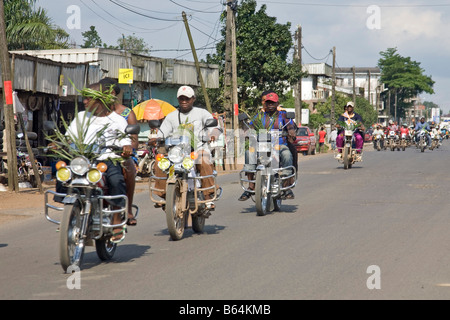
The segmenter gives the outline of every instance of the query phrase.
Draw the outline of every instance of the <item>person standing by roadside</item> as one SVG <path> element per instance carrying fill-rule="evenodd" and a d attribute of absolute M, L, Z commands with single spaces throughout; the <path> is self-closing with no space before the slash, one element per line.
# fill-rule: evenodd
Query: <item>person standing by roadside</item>
<path fill-rule="evenodd" d="M 321 127 L 320 131 L 318 132 L 319 138 L 319 153 L 323 152 L 321 151 L 323 146 L 325 142 L 326 132 L 324 129 L 324 127 Z"/>
<path fill-rule="evenodd" d="M 331 132 L 329 138 L 329 142 L 331 145 L 331 149 L 334 150 L 336 149 L 336 144 L 337 130 L 335 127 Z"/>

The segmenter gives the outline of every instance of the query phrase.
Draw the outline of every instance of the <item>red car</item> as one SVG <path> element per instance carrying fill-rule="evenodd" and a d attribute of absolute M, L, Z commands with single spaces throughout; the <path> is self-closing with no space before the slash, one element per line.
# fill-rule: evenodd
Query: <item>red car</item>
<path fill-rule="evenodd" d="M 308 154 L 309 155 L 314 155 L 316 152 L 316 138 L 314 134 L 310 129 L 310 128 L 305 126 L 297 127 L 297 131 L 295 144 L 297 151 L 303 153 L 304 155 Z"/>

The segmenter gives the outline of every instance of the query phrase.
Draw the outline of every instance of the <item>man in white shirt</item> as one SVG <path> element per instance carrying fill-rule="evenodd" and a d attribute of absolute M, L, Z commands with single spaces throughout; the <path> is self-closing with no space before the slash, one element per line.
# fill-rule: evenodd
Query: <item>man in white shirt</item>
<path fill-rule="evenodd" d="M 194 90 L 188 86 L 181 86 L 177 93 L 177 97 L 179 104 L 178 110 L 172 112 L 167 115 L 158 131 L 157 135 L 161 138 L 170 136 L 174 132 L 178 130 L 180 125 L 186 125 L 192 128 L 194 135 L 194 139 L 199 137 L 201 131 L 205 126 L 206 120 L 214 118 L 207 110 L 193 106 L 196 98 Z M 213 170 L 210 152 L 202 142 L 195 141 L 195 149 L 198 154 L 199 163 L 197 166 L 200 176 L 212 176 Z M 208 188 L 214 186 L 214 178 L 206 178 L 202 180 L 202 188 Z M 158 179 L 155 183 L 155 189 L 165 190 L 165 180 Z M 167 175 L 160 170 L 158 166 L 155 166 L 155 175 L 159 177 L 164 177 Z M 205 200 L 211 199 L 211 194 L 214 194 L 214 189 L 204 191 Z M 165 191 L 154 193 L 161 197 L 165 198 Z M 155 144 L 156 139 L 150 139 L 149 144 Z M 215 136 L 211 136 L 211 140 L 215 140 Z"/>
<path fill-rule="evenodd" d="M 123 157 L 129 157 L 132 153 L 131 139 L 127 137 L 122 137 L 128 124 L 126 120 L 111 109 L 111 106 L 105 106 L 100 100 L 84 97 L 83 101 L 86 111 L 81 111 L 68 127 L 66 134 L 71 141 L 77 141 L 82 138 L 85 145 L 102 145 L 123 147 L 121 156 L 109 148 L 99 149 L 99 157 L 95 158 L 103 162 L 108 166 L 105 175 L 107 182 L 109 195 L 127 195 L 126 186 L 121 164 L 111 160 Z M 124 229 L 118 228 L 115 232 L 112 240 L 117 242 L 124 239 Z M 89 88 L 99 91 L 103 91 L 100 84 L 96 83 L 89 85 Z M 115 205 L 123 207 L 125 204 L 122 198 L 121 200 L 112 201 Z M 116 224 L 120 223 L 120 218 L 118 214 L 115 214 L 112 222 Z"/>

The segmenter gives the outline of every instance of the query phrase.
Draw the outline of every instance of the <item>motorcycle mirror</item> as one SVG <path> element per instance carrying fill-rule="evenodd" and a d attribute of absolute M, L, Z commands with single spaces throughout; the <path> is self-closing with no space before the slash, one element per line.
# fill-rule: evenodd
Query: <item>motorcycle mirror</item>
<path fill-rule="evenodd" d="M 289 119 L 295 119 L 295 112 L 287 112 L 286 114 L 286 118 Z"/>
<path fill-rule="evenodd" d="M 249 118 L 249 116 L 245 113 L 240 113 L 238 116 L 238 121 L 243 121 Z"/>
<path fill-rule="evenodd" d="M 54 130 L 58 127 L 57 126 L 55 122 L 53 121 L 44 121 L 43 126 L 45 131 Z"/>
<path fill-rule="evenodd" d="M 205 127 L 214 127 L 218 125 L 218 123 L 217 119 L 207 119 L 205 122 Z"/>
<path fill-rule="evenodd" d="M 134 124 L 130 125 L 127 125 L 126 130 L 125 128 L 125 133 L 130 134 L 139 134 L 140 132 L 140 128 L 139 124 Z"/>
<path fill-rule="evenodd" d="M 149 126 L 151 129 L 155 129 L 160 127 L 160 121 L 158 120 L 149 120 L 148 122 Z"/>

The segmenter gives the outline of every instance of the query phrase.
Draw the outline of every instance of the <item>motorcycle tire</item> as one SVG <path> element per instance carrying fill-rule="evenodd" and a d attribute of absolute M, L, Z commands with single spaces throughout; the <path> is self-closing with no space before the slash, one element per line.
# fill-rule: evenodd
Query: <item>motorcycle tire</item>
<path fill-rule="evenodd" d="M 83 219 L 81 215 L 81 208 L 78 202 L 74 204 L 65 204 L 62 218 L 60 226 L 60 237 L 59 250 L 60 262 L 63 269 L 66 273 L 69 266 L 75 266 L 80 267 L 83 258 L 85 246 L 80 244 L 81 235 L 80 232 L 82 228 L 82 223 Z"/>
<path fill-rule="evenodd" d="M 192 228 L 194 232 L 198 233 L 202 233 L 204 228 L 206 219 L 204 214 L 207 209 L 203 209 L 201 210 L 202 212 L 201 213 L 192 215 Z M 204 197 L 202 192 L 200 192 L 199 195 L 200 200 L 204 200 Z"/>
<path fill-rule="evenodd" d="M 270 211 L 271 201 L 271 195 L 267 187 L 268 183 L 268 179 L 270 179 L 270 176 L 261 172 L 262 171 L 257 171 L 255 182 L 255 205 L 257 213 L 257 216 L 263 216 Z"/>
<path fill-rule="evenodd" d="M 96 252 L 98 257 L 103 261 L 107 261 L 112 259 L 115 253 L 117 246 L 117 244 L 112 242 L 109 237 L 103 239 L 99 239 L 95 241 Z"/>
<path fill-rule="evenodd" d="M 171 239 L 175 241 L 179 240 L 183 237 L 186 219 L 186 213 L 182 213 L 182 208 L 186 208 L 186 203 L 182 203 L 181 187 L 178 181 L 172 184 L 168 184 L 166 190 L 166 203 L 165 208 L 166 218 L 169 234 Z"/>
<path fill-rule="evenodd" d="M 350 161 L 349 156 L 350 158 L 350 152 L 349 147 L 345 147 L 344 149 L 343 156 L 344 169 L 348 169 L 351 168 L 350 165 Z"/>

